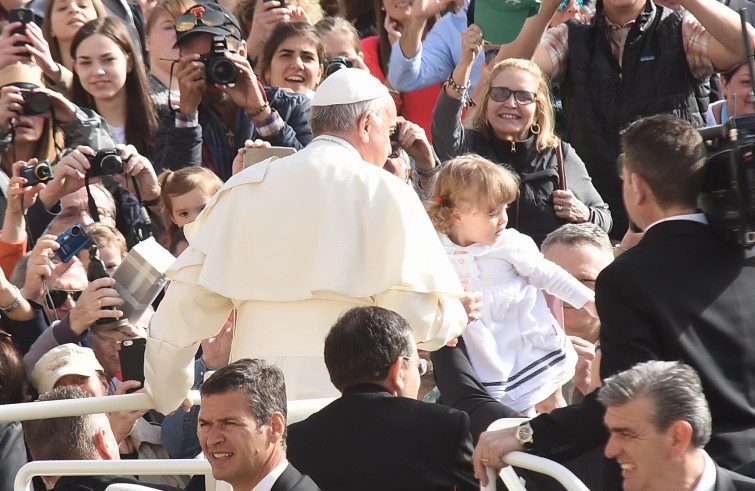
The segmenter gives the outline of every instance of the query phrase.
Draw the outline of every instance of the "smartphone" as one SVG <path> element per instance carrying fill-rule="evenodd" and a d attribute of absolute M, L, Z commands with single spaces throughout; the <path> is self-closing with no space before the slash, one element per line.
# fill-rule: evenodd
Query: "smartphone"
<path fill-rule="evenodd" d="M 255 164 L 263 161 L 271 157 L 276 157 L 281 158 L 292 155 L 296 152 L 296 149 L 289 147 L 282 147 L 270 146 L 272 147 L 245 148 L 244 157 L 244 168 L 248 167 Z"/>
<path fill-rule="evenodd" d="M 144 358 L 146 347 L 146 338 L 136 338 L 122 341 L 119 354 L 122 377 L 123 381 L 132 380 L 139 381 L 142 385 L 138 388 L 127 390 L 127 393 L 131 393 L 143 387 L 144 383 Z"/>
<path fill-rule="evenodd" d="M 60 245 L 56 253 L 61 262 L 65 263 L 69 261 L 82 249 L 87 245 L 90 241 L 82 226 L 79 224 L 75 224 L 70 229 L 59 236 L 56 240 Z"/>
<path fill-rule="evenodd" d="M 33 10 L 24 8 L 18 8 L 12 9 L 8 12 L 8 23 L 16 22 L 20 22 L 23 24 L 12 31 L 12 34 L 20 34 L 25 35 L 26 32 L 25 25 L 35 21 L 35 15 Z M 16 47 L 28 45 L 24 42 L 19 42 L 14 44 Z"/>

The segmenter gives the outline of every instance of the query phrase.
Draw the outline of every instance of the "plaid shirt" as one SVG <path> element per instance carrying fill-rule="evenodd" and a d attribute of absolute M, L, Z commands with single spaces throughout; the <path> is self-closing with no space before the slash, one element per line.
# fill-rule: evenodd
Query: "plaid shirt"
<path fill-rule="evenodd" d="M 699 80 L 705 79 L 715 72 L 713 64 L 709 57 L 708 48 L 711 36 L 699 22 L 690 13 L 682 18 L 682 27 L 683 45 L 692 75 Z M 551 75 L 551 81 L 554 86 L 558 86 L 564 80 L 568 58 L 568 27 L 565 23 L 550 29 L 544 35 L 541 45 L 547 52 L 553 65 L 553 71 Z M 612 23 L 606 18 L 613 55 L 621 67 L 622 62 L 624 46 L 630 30 L 635 21 L 631 21 L 625 25 L 621 26 Z"/>

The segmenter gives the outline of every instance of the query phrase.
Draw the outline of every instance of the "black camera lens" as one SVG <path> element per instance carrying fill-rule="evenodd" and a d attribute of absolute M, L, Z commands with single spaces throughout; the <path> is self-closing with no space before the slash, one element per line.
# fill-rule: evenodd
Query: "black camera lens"
<path fill-rule="evenodd" d="M 46 181 L 51 177 L 52 173 L 51 169 L 49 164 L 45 162 L 46 163 L 40 163 L 35 166 L 34 171 L 36 177 L 41 181 Z"/>
<path fill-rule="evenodd" d="M 24 99 L 24 111 L 26 115 L 38 115 L 49 111 L 51 107 L 51 100 L 47 93 L 41 92 L 23 92 L 22 95 Z"/>
<path fill-rule="evenodd" d="M 353 63 L 342 56 L 336 56 L 330 60 L 326 69 L 325 73 L 325 77 L 329 76 L 343 68 L 353 68 Z"/>
<path fill-rule="evenodd" d="M 207 65 L 207 69 L 208 79 L 215 83 L 227 85 L 235 82 L 237 76 L 236 67 L 233 61 L 221 55 L 221 56 L 212 58 Z"/>
<path fill-rule="evenodd" d="M 108 155 L 103 157 L 100 164 L 103 175 L 112 175 L 117 174 L 122 172 L 122 164 L 121 160 L 118 156 L 114 155 Z"/>

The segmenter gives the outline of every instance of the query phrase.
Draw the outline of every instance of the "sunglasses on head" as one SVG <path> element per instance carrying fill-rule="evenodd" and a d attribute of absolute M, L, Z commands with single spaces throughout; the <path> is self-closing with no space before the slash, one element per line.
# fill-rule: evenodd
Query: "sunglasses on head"
<path fill-rule="evenodd" d="M 82 293 L 82 290 L 49 290 L 46 300 L 47 305 L 50 309 L 57 308 L 61 307 L 67 300 L 70 295 L 74 302 L 78 300 Z"/>
<path fill-rule="evenodd" d="M 512 90 L 505 87 L 491 87 L 489 93 L 491 99 L 496 102 L 503 103 L 513 96 L 517 104 L 526 105 L 533 103 L 535 101 L 537 94 L 533 92 L 524 90 Z"/>
<path fill-rule="evenodd" d="M 175 30 L 179 32 L 185 32 L 190 30 L 197 26 L 218 27 L 228 24 L 234 24 L 226 14 L 217 11 L 207 10 L 200 6 L 193 8 L 187 13 L 180 16 L 175 23 Z"/>

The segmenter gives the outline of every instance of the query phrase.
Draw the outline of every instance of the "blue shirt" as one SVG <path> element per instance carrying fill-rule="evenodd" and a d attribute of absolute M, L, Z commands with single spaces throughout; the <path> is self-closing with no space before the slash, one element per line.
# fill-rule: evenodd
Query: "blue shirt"
<path fill-rule="evenodd" d="M 448 13 L 439 20 L 428 33 L 422 44 L 420 49 L 414 57 L 407 59 L 402 52 L 398 40 L 392 47 L 388 72 L 388 79 L 395 90 L 402 92 L 413 91 L 445 81 L 455 68 L 461 58 L 462 48 L 461 34 L 467 29 L 467 10 L 469 2 L 467 1 L 462 9 L 455 13 Z M 470 77 L 472 91 L 478 80 L 484 57 L 481 51 L 473 65 Z"/>

